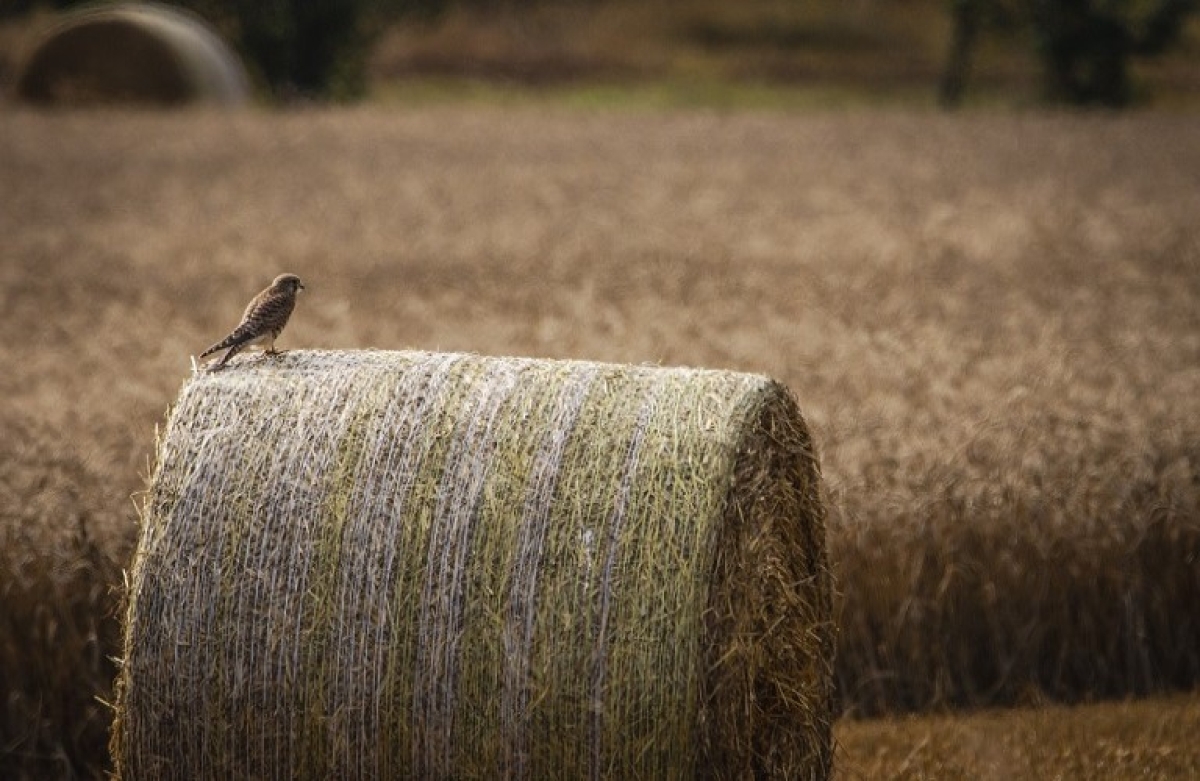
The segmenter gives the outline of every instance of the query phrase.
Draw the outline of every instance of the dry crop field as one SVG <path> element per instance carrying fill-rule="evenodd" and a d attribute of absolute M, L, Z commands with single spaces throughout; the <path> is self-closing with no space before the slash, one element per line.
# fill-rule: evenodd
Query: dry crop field
<path fill-rule="evenodd" d="M 791 386 L 819 444 L 830 510 L 829 546 L 838 589 L 841 773 L 846 777 L 1007 776 L 1023 767 L 1094 778 L 1195 772 L 1195 698 L 1080 709 L 1021 710 L 958 718 L 856 721 L 872 714 L 1133 696 L 1193 688 L 1200 674 L 1200 154 L 1196 116 L 938 115 L 894 110 L 815 114 L 566 110 L 535 103 L 513 107 L 393 107 L 228 114 L 108 112 L 31 114 L 6 107 L 0 119 L 0 454 L 0 690 L 0 775 L 93 773 L 102 763 L 116 627 L 111 611 L 135 533 L 134 495 L 143 485 L 158 425 L 197 353 L 233 326 L 247 298 L 282 270 L 297 272 L 309 286 L 279 347 L 419 348 L 723 368 L 768 373 Z M 1062 750 L 1037 746 L 1048 724 L 1058 725 Z"/>

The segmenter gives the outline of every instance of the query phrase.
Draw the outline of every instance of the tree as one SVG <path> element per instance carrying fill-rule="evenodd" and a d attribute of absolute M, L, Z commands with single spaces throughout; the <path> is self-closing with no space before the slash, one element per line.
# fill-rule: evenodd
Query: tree
<path fill-rule="evenodd" d="M 447 0 L 172 0 L 178 4 L 189 7 L 216 25 L 234 41 L 252 69 L 274 96 L 284 98 L 301 96 L 347 100 L 360 97 L 366 90 L 368 60 L 377 35 L 387 23 L 403 16 L 435 16 L 444 10 Z"/>
<path fill-rule="evenodd" d="M 951 0 L 953 19 L 953 32 L 950 51 L 939 89 L 939 102 L 944 107 L 954 107 L 960 104 L 964 93 L 980 28 L 980 10 L 981 0 Z"/>
<path fill-rule="evenodd" d="M 215 25 L 232 40 L 264 87 L 275 97 L 307 96 L 350 100 L 365 92 L 367 59 L 372 41 L 370 17 L 375 0 L 173 0 L 176 4 L 188 7 Z"/>
<path fill-rule="evenodd" d="M 1196 9 L 1196 0 L 996 0 L 950 0 L 954 24 L 952 42 L 939 92 L 942 105 L 952 107 L 960 103 L 969 73 L 970 64 L 981 29 L 1019 25 L 1029 27 L 1042 65 L 1044 95 L 1051 101 L 1082 105 L 1123 106 L 1133 97 L 1128 71 L 1130 58 L 1160 55 L 1178 41 L 1189 15 Z"/>
<path fill-rule="evenodd" d="M 1122 106 L 1132 98 L 1128 71 L 1129 60 L 1135 56 L 1152 56 L 1160 54 L 1177 40 L 1188 15 L 1194 8 L 1194 0 L 1160 0 L 1154 4 L 1105 0 L 1033 0 L 1032 16 L 1043 66 L 1045 91 L 1049 99 L 1080 105 Z M 1143 6 L 1150 6 L 1148 11 L 1138 12 Z"/>

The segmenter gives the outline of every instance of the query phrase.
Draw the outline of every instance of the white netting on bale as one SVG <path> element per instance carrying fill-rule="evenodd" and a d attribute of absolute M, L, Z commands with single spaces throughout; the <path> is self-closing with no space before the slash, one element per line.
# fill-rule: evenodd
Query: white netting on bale
<path fill-rule="evenodd" d="M 833 631 L 818 468 L 806 427 L 788 390 L 766 377 L 726 372 L 430 353 L 292 351 L 277 358 L 236 360 L 226 371 L 196 374 L 184 386 L 162 437 L 132 567 L 113 743 L 117 771 L 122 778 L 824 778 L 830 770 Z"/>
<path fill-rule="evenodd" d="M 15 88 L 16 97 L 32 104 L 79 105 L 112 103 L 179 104 L 198 102 L 240 106 L 250 98 L 249 81 L 239 58 L 206 24 L 187 12 L 161 5 L 144 3 L 98 6 L 69 14 L 40 40 L 19 68 Z"/>

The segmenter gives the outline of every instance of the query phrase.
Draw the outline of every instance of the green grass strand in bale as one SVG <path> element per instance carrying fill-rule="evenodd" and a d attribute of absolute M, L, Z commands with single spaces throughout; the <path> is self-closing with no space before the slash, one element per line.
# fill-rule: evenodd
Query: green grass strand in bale
<path fill-rule="evenodd" d="M 294 351 L 273 360 L 241 360 L 222 372 L 197 374 L 184 385 L 161 442 L 130 577 L 124 653 L 112 747 L 118 774 L 125 778 L 265 778 L 824 778 L 830 770 L 832 624 L 817 463 L 802 419 L 786 388 L 764 377 L 726 372 L 423 353 Z"/>

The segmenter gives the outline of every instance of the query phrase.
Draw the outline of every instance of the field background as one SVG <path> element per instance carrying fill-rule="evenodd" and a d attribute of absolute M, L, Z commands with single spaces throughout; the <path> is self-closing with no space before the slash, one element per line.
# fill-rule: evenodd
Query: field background
<path fill-rule="evenodd" d="M 1191 108 L 1117 115 L 982 108 L 950 116 L 899 101 L 843 100 L 844 89 L 756 91 L 709 78 L 715 59 L 687 60 L 669 77 L 614 93 L 610 76 L 551 90 L 461 79 L 432 68 L 452 51 L 500 51 L 512 25 L 452 17 L 421 51 L 402 29 L 380 47 L 376 99 L 364 107 L 165 113 L 121 110 L 37 113 L 0 103 L 0 593 L 0 776 L 65 777 L 102 768 L 117 625 L 111 611 L 136 531 L 134 496 L 148 473 L 156 429 L 198 352 L 228 331 L 251 294 L 286 269 L 309 285 L 280 347 L 415 348 L 704 366 L 770 373 L 793 388 L 820 447 L 831 511 L 829 542 L 838 587 L 841 778 L 1190 777 L 1200 772 L 1200 706 L 1193 692 L 1200 674 L 1200 121 Z M 7 28 L 0 41 L 24 39 L 26 29 Z"/>
<path fill-rule="evenodd" d="M 373 101 L 511 103 L 545 99 L 578 106 L 668 106 L 811 108 L 934 105 L 953 39 L 952 0 L 509 0 L 505 2 L 445 0 L 446 12 L 431 18 L 415 15 L 377 30 L 367 60 L 367 93 Z M 1037 107 L 1042 98 L 1038 49 L 1032 31 L 1018 21 L 1029 0 L 986 0 L 980 4 L 1003 7 L 1012 18 L 1007 24 L 986 23 L 971 58 L 964 99 L 966 107 Z M 1133 105 L 1196 110 L 1200 102 L 1200 15 L 1193 14 L 1174 46 L 1161 55 L 1131 57 L 1128 62 Z M 54 19 L 46 7 L 79 0 L 34 0 L 32 13 L 15 15 L 0 1 L 0 89 L 12 85 L 23 56 Z M 230 0 L 172 0 L 210 13 Z M 1149 3 L 1116 3 L 1117 13 L 1144 14 Z M 32 0 L 6 0 L 10 8 L 28 7 Z M 380 6 L 396 8 L 403 0 L 377 0 Z M 415 0 L 409 7 L 436 5 L 439 0 Z M 235 24 L 225 34 L 236 35 Z"/>

